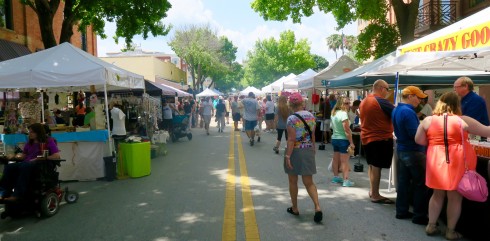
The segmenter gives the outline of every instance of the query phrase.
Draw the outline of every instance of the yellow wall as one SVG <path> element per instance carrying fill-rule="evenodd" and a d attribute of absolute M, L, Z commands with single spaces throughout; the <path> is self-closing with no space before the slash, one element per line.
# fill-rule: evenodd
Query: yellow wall
<path fill-rule="evenodd" d="M 185 72 L 179 69 L 173 64 L 169 62 L 165 62 L 153 56 L 125 56 L 123 57 L 101 57 L 101 59 L 107 62 L 127 70 L 144 76 L 144 78 L 150 81 L 155 82 L 155 77 L 157 76 L 180 83 L 181 80 L 186 80 L 187 78 Z"/>

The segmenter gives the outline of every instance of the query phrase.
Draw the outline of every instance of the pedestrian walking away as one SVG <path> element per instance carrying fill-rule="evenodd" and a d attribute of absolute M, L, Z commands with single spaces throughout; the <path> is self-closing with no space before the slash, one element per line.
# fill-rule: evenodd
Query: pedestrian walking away
<path fill-rule="evenodd" d="M 274 110 L 276 111 L 275 115 L 275 119 L 277 134 L 277 138 L 274 148 L 273 146 L 273 150 L 277 155 L 279 152 L 279 150 L 283 133 L 285 137 L 286 142 L 288 140 L 288 136 L 286 123 L 288 116 L 292 113 L 287 105 L 287 97 L 285 96 L 280 96 L 278 100 L 278 105 L 276 109 Z"/>
<path fill-rule="evenodd" d="M 257 124 L 258 117 L 260 113 L 260 107 L 258 103 L 255 99 L 255 95 L 253 92 L 249 92 L 248 97 L 249 98 L 246 98 L 241 101 L 244 107 L 244 113 L 243 118 L 245 122 L 245 129 L 247 136 L 248 136 L 250 145 L 253 146 L 255 141 L 255 131 L 254 129 Z"/>

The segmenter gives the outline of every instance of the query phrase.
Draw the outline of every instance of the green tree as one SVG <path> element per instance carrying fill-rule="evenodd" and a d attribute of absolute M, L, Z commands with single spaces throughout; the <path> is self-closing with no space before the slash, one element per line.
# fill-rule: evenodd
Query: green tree
<path fill-rule="evenodd" d="M 172 50 L 188 64 L 193 82 L 193 86 L 200 88 L 206 77 L 211 77 L 213 81 L 218 80 L 227 75 L 233 65 L 233 61 L 235 61 L 237 48 L 233 44 L 231 41 L 224 37 L 219 38 L 214 30 L 209 27 L 209 25 L 203 26 L 189 25 L 191 26 L 185 26 L 175 32 L 174 36 L 168 43 Z"/>
<path fill-rule="evenodd" d="M 256 42 L 253 50 L 250 50 L 247 54 L 248 61 L 246 63 L 244 77 L 245 81 L 250 85 L 258 87 L 267 85 L 284 75 L 287 75 L 291 73 L 300 73 L 309 68 L 315 68 L 315 64 L 313 56 L 310 52 L 310 46 L 306 39 L 296 40 L 294 32 L 290 31 L 286 31 L 281 33 L 278 41 L 272 38 Z"/>
<path fill-rule="evenodd" d="M 140 34 L 146 39 L 150 33 L 154 36 L 163 35 L 167 35 L 171 26 L 166 26 L 162 24 L 161 20 L 167 16 L 166 12 L 171 8 L 171 4 L 166 0 L 149 0 L 131 1 L 109 0 L 64 0 L 63 19 L 60 37 L 56 40 L 56 35 L 53 31 L 53 19 L 59 7 L 62 0 L 20 0 L 21 3 L 28 6 L 34 10 L 38 17 L 42 40 L 46 49 L 57 45 L 58 43 L 69 42 L 73 34 L 73 30 L 74 26 L 78 26 L 78 30 L 84 33 L 88 26 L 92 26 L 94 31 L 103 38 L 107 37 L 104 32 L 105 21 L 115 22 L 117 27 L 116 34 L 113 38 L 117 44 L 119 38 L 123 38 L 128 48 L 131 46 L 133 36 Z"/>
<path fill-rule="evenodd" d="M 4 0 L 0 0 L 0 27 L 4 27 L 6 26 L 5 19 L 6 16 L 5 11 L 6 10 L 5 6 L 5 2 Z"/>
<path fill-rule="evenodd" d="M 223 92 L 227 92 L 231 90 L 233 88 L 237 89 L 241 89 L 242 87 L 240 83 L 240 82 L 243 78 L 244 74 L 244 69 L 243 71 L 242 65 L 236 62 L 233 62 L 230 71 L 227 72 L 221 79 L 217 80 L 216 79 L 216 83 L 217 89 L 218 89 Z"/>
<path fill-rule="evenodd" d="M 323 69 L 329 66 L 329 62 L 323 57 L 318 55 L 313 54 L 313 59 L 315 63 L 315 67 L 312 69 L 315 70 L 317 72 L 318 72 Z"/>
<path fill-rule="evenodd" d="M 216 88 L 223 92 L 229 91 L 233 88 L 240 88 L 240 81 L 243 76 L 243 70 L 241 65 L 235 61 L 236 57 L 237 47 L 226 37 L 222 36 L 220 39 L 222 46 L 220 53 L 220 57 L 221 63 L 220 71 L 215 72 L 210 75 L 214 83 Z"/>
<path fill-rule="evenodd" d="M 314 13 L 313 8 L 317 6 L 320 11 L 327 13 L 332 13 L 336 20 L 338 25 L 338 29 L 342 29 L 345 25 L 358 20 L 365 20 L 379 26 L 372 28 L 366 29 L 362 32 L 367 36 L 376 36 L 383 35 L 387 30 L 393 42 L 388 45 L 380 46 L 387 43 L 375 42 L 375 49 L 386 51 L 386 54 L 395 49 L 400 40 L 403 44 L 412 41 L 414 37 L 415 26 L 418 13 L 418 9 L 420 0 L 413 0 L 406 4 L 404 0 L 389 0 L 389 5 L 383 0 L 293 0 L 289 1 L 271 0 L 254 0 L 251 5 L 252 9 L 260 14 L 266 20 L 274 20 L 283 21 L 290 18 L 296 23 L 301 22 L 301 18 L 310 16 Z M 387 24 L 385 17 L 389 7 L 393 7 L 396 19 L 396 26 Z M 366 48 L 372 48 L 367 43 L 363 43 L 359 40 L 358 52 L 364 52 L 369 53 Z M 394 38 L 392 34 L 394 29 L 399 33 L 399 38 Z M 376 51 L 375 55 L 381 55 L 382 53 Z"/>

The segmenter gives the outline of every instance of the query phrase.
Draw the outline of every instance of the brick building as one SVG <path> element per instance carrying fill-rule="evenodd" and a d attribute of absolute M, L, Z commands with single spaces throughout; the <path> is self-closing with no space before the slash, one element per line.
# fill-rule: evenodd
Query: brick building
<path fill-rule="evenodd" d="M 0 61 L 9 59 L 24 55 L 26 51 L 33 52 L 44 49 L 37 14 L 28 6 L 21 4 L 19 0 L 0 0 Z M 96 35 L 89 26 L 85 34 L 81 34 L 75 26 L 71 40 L 71 44 L 80 48 L 95 56 L 97 53 L 97 44 Z M 62 1 L 54 18 L 53 27 L 56 39 L 59 39 L 62 23 L 64 2 Z"/>

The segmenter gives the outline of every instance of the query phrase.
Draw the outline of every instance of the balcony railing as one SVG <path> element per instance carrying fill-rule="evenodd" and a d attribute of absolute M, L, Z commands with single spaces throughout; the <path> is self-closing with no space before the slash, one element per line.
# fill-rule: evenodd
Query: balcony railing
<path fill-rule="evenodd" d="M 431 1 L 422 5 L 419 9 L 415 31 L 416 34 L 428 31 L 434 31 L 442 28 L 456 22 L 457 17 L 456 10 L 457 1 L 447 1 L 431 0 Z"/>

